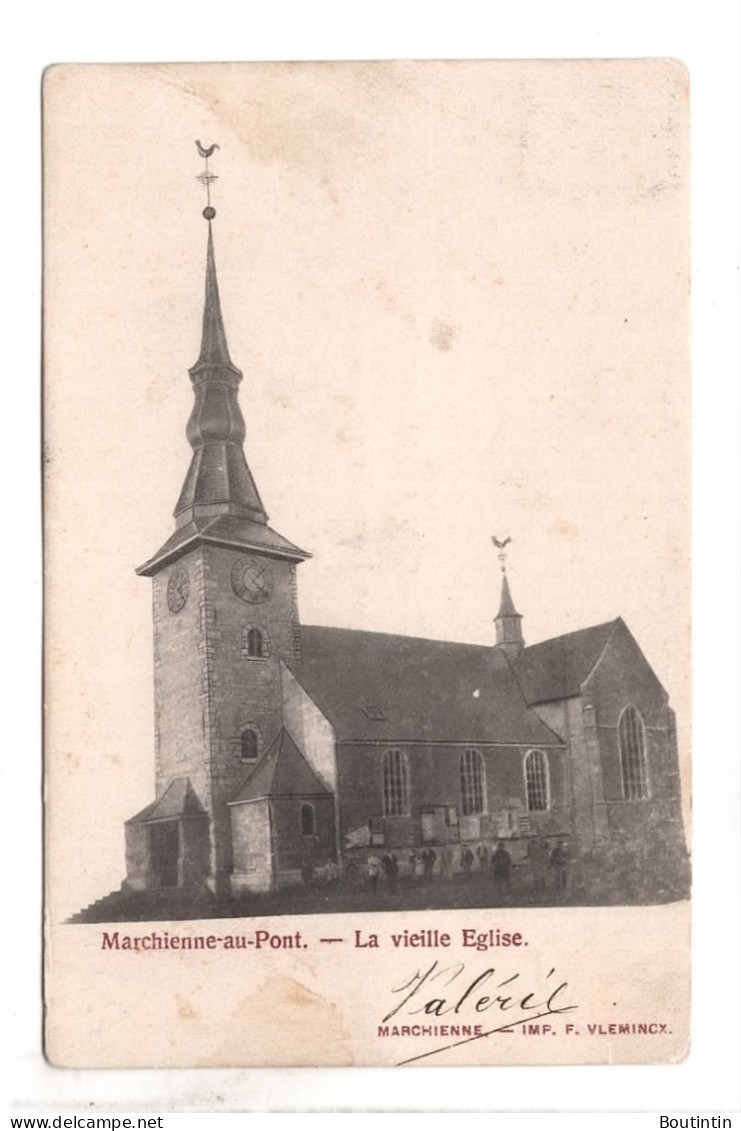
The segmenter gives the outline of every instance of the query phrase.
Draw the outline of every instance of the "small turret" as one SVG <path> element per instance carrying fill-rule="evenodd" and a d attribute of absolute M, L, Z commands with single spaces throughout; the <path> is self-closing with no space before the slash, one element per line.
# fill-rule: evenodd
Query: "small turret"
<path fill-rule="evenodd" d="M 505 653 L 510 660 L 516 660 L 524 646 L 521 625 L 522 617 L 516 610 L 510 591 L 506 570 L 506 556 L 505 547 L 512 540 L 508 538 L 501 542 L 492 536 L 493 543 L 499 550 L 499 557 L 502 573 L 502 581 L 500 605 L 499 610 L 495 619 L 496 639 L 495 647 Z"/>

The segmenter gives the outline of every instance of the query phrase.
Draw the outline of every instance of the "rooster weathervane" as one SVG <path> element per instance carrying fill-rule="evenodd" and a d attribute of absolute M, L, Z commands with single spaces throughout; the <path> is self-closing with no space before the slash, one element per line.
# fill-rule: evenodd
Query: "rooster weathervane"
<path fill-rule="evenodd" d="M 491 538 L 492 542 L 499 552 L 497 555 L 501 565 L 501 569 L 502 573 L 506 573 L 506 562 L 507 558 L 506 547 L 513 539 L 509 536 L 501 540 L 492 534 Z"/>

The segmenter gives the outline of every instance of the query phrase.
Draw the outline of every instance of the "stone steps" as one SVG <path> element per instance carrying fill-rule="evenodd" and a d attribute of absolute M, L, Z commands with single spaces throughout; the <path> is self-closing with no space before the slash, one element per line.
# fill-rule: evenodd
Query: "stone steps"
<path fill-rule="evenodd" d="M 126 891 L 118 889 L 95 901 L 71 917 L 68 922 L 73 924 L 115 921 L 137 921 L 196 918 L 204 917 L 211 908 L 216 916 L 218 903 L 209 892 L 187 893 L 175 890 L 170 892 L 156 891 Z"/>

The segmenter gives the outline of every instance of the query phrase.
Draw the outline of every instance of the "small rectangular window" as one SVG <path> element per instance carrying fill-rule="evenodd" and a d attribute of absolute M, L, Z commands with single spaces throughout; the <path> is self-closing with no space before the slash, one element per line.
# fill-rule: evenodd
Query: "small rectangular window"
<path fill-rule="evenodd" d="M 363 704 L 362 709 L 367 718 L 371 721 L 387 721 L 383 711 L 377 704 Z"/>
<path fill-rule="evenodd" d="M 301 825 L 301 831 L 303 836 L 312 837 L 315 833 L 315 815 L 314 806 L 310 803 L 305 803 L 301 805 L 300 815 Z"/>

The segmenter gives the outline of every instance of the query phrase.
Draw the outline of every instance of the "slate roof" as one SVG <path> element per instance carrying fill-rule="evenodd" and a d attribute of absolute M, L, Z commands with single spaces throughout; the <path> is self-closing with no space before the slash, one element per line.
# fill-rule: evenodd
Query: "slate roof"
<path fill-rule="evenodd" d="M 185 817 L 195 817 L 206 816 L 205 811 L 198 798 L 188 778 L 175 778 L 159 798 L 133 817 L 126 823 L 150 823 L 161 820 Z"/>
<path fill-rule="evenodd" d="M 558 745 L 562 742 L 527 704 L 507 657 L 492 647 L 343 629 L 308 626 L 302 627 L 302 663 L 291 662 L 290 670 L 334 727 L 338 741 L 418 741 Z"/>
<path fill-rule="evenodd" d="M 618 624 L 623 624 L 621 617 L 613 621 L 579 630 L 526 647 L 518 657 L 515 669 L 527 701 L 532 704 L 564 699 L 580 694 L 581 687 L 599 659 L 610 637 Z"/>
<path fill-rule="evenodd" d="M 241 372 L 234 366 L 229 353 L 221 308 L 215 261 L 212 225 L 209 220 L 208 229 L 204 308 L 202 327 L 201 349 L 198 360 L 189 372 L 196 373 L 201 369 L 216 369 L 231 368 L 241 376 Z"/>
<path fill-rule="evenodd" d="M 212 440 L 195 449 L 174 513 L 176 517 L 196 506 L 212 506 L 220 504 L 229 504 L 238 509 L 240 517 L 261 525 L 267 524 L 267 516 L 241 446 L 233 441 L 220 442 Z"/>
<path fill-rule="evenodd" d="M 229 515 L 220 515 L 215 517 L 195 519 L 177 529 L 154 556 L 136 570 L 139 575 L 150 576 L 169 562 L 173 561 L 201 542 L 243 549 L 254 549 L 276 556 L 296 561 L 310 558 L 311 554 L 300 549 L 265 524 Z"/>
<path fill-rule="evenodd" d="M 297 562 L 310 556 L 267 526 L 268 519 L 243 449 L 245 426 L 237 398 L 237 387 L 243 375 L 230 359 L 221 310 L 214 255 L 212 228 L 209 220 L 207 249 L 206 280 L 201 348 L 198 361 L 189 371 L 195 392 L 195 402 L 186 431 L 193 455 L 174 513 L 181 523 L 157 553 L 136 570 L 139 575 L 150 576 L 194 547 L 205 542 L 223 546 L 257 550 Z"/>
<path fill-rule="evenodd" d="M 271 797 L 314 796 L 327 794 L 331 792 L 317 775 L 286 730 L 282 729 L 270 745 L 260 761 L 254 768 L 228 804 Z"/>
<path fill-rule="evenodd" d="M 497 619 L 507 616 L 516 616 L 522 619 L 516 609 L 512 598 L 506 573 L 504 574 L 502 580 L 500 607 L 497 615 Z"/>

